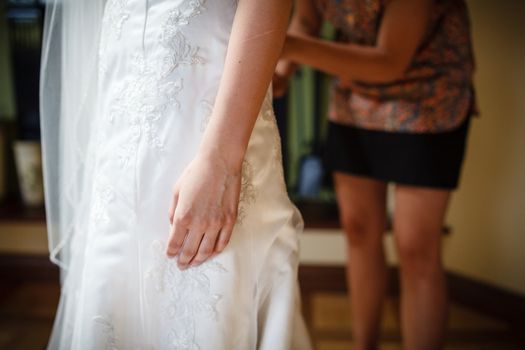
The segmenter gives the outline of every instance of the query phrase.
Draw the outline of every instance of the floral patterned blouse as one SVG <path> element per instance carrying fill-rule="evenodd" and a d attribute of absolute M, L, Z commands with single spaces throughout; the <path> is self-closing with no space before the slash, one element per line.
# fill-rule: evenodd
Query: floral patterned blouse
<path fill-rule="evenodd" d="M 396 132 L 419 133 L 436 133 L 450 130 L 460 125 L 469 114 L 475 110 L 475 93 L 472 86 L 474 63 L 470 35 L 470 25 L 467 7 L 464 0 L 436 0 L 427 31 L 413 58 L 412 62 L 402 78 L 394 82 L 382 84 L 354 82 L 352 89 L 340 87 L 338 80 L 334 83 L 329 118 L 334 122 L 369 129 Z M 381 22 L 383 12 L 389 0 L 314 0 L 318 10 L 324 18 L 333 24 L 338 33 L 338 41 L 370 46 L 375 45 Z"/>

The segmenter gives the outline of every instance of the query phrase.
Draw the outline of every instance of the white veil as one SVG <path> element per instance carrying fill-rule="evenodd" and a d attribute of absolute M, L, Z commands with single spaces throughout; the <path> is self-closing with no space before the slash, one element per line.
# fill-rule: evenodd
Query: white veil
<path fill-rule="evenodd" d="M 48 235 L 50 255 L 50 259 L 61 268 L 63 278 L 70 264 L 70 256 L 73 242 L 84 232 L 88 218 L 85 204 L 88 200 L 91 171 L 89 153 L 93 118 L 97 108 L 98 43 L 104 7 L 106 0 L 46 0 L 40 85 L 41 117 L 41 130 Z"/>

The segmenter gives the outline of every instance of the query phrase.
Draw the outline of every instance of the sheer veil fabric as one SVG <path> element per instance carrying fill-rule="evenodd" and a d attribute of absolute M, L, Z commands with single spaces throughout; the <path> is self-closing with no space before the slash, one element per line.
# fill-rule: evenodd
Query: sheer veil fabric
<path fill-rule="evenodd" d="M 88 158 L 93 122 L 92 116 L 96 114 L 97 103 L 97 78 L 98 50 L 105 0 L 47 0 L 46 5 L 46 13 L 44 27 L 40 88 L 42 141 L 46 200 L 46 211 L 50 259 L 60 267 L 64 277 L 69 265 L 69 249 L 73 236 L 85 227 L 87 218 L 79 214 L 86 212 L 84 207 L 89 201 L 87 188 L 91 182 L 90 158 Z"/>
<path fill-rule="evenodd" d="M 180 271 L 175 260 L 166 258 L 164 250 L 169 230 L 167 215 L 173 184 L 196 153 L 211 113 L 221 77 L 237 0 L 52 0 L 47 3 L 41 74 L 41 119 L 50 259 L 61 267 L 62 292 L 48 349 L 126 349 L 279 350 L 311 348 L 301 315 L 297 280 L 298 258 L 298 236 L 303 226 L 301 215 L 288 197 L 282 171 L 281 147 L 269 88 L 251 136 L 242 169 L 242 182 L 238 216 L 231 240 L 224 252 L 200 266 Z"/>

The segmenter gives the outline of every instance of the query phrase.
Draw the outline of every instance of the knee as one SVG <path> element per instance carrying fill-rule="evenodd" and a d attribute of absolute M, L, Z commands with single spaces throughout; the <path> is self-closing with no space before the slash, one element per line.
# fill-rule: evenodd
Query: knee
<path fill-rule="evenodd" d="M 348 243 L 354 246 L 359 246 L 373 243 L 377 243 L 377 241 L 381 241 L 382 235 L 384 230 L 378 227 L 377 221 L 371 220 L 366 215 L 346 214 L 341 216 L 341 225 L 346 234 Z"/>
<path fill-rule="evenodd" d="M 441 263 L 440 240 L 439 233 L 430 232 L 421 228 L 413 227 L 401 231 L 395 230 L 396 240 L 396 246 L 402 271 L 410 274 L 425 275 L 440 267 Z"/>

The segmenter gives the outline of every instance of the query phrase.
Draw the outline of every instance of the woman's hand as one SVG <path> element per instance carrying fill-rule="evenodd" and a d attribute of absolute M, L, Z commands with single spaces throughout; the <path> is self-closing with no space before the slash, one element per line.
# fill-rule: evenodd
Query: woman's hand
<path fill-rule="evenodd" d="M 278 98 L 284 96 L 288 87 L 290 78 L 295 71 L 297 66 L 293 63 L 284 59 L 280 59 L 276 67 L 273 77 L 272 81 L 273 97 Z"/>
<path fill-rule="evenodd" d="M 289 82 L 289 77 L 281 75 L 276 72 L 273 77 L 272 81 L 272 85 L 273 97 L 275 98 L 279 98 L 284 96 L 288 88 Z"/>
<path fill-rule="evenodd" d="M 216 154 L 200 152 L 186 168 L 174 186 L 172 203 L 169 212 L 171 227 L 166 253 L 170 257 L 178 256 L 178 264 L 181 269 L 201 264 L 212 256 L 222 251 L 229 242 L 236 220 L 241 182 L 241 166 L 231 166 L 228 161 Z"/>

